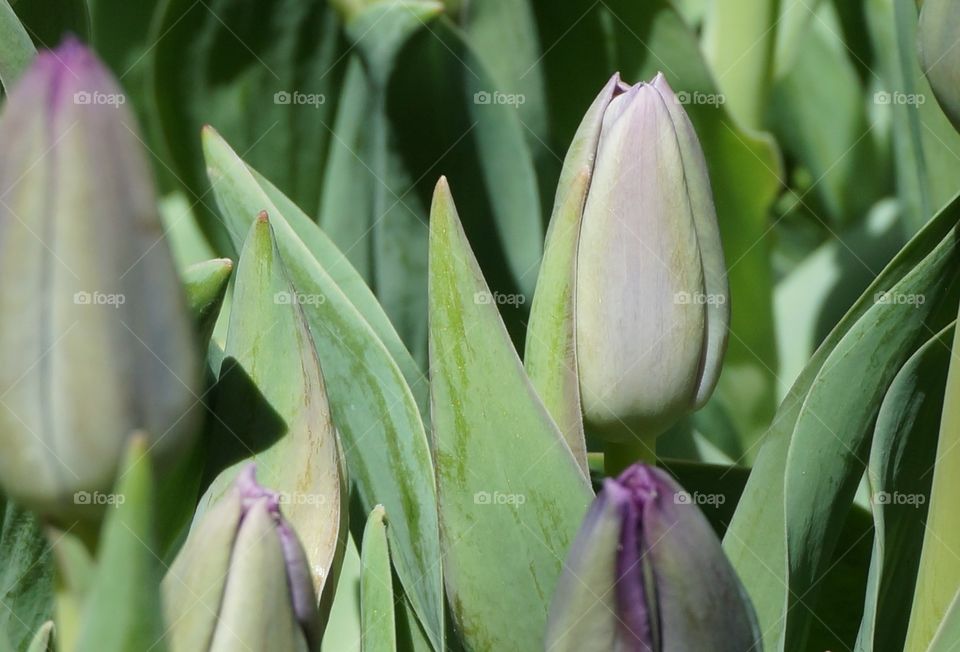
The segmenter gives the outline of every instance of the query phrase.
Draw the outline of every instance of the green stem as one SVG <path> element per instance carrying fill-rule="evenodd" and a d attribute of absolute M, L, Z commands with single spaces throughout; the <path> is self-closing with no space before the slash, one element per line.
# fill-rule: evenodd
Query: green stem
<path fill-rule="evenodd" d="M 604 470 L 607 476 L 613 476 L 618 475 L 629 466 L 636 462 L 643 462 L 650 465 L 656 465 L 656 444 L 655 439 L 648 440 L 640 437 L 623 442 L 615 443 L 608 442 L 604 446 Z"/>

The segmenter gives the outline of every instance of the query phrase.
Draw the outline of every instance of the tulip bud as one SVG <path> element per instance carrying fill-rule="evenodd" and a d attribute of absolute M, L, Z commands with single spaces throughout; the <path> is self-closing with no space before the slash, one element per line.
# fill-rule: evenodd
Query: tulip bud
<path fill-rule="evenodd" d="M 921 66 L 942 109 L 956 129 L 960 131 L 960 50 L 957 46 L 957 36 L 960 29 L 960 0 L 925 0 L 921 11 L 918 29 L 918 47 Z"/>
<path fill-rule="evenodd" d="M 576 261 L 575 328 L 577 363 L 584 420 L 599 434 L 613 442 L 637 434 L 652 439 L 690 411 L 703 406 L 716 384 L 726 343 L 729 318 L 728 285 L 706 163 L 691 122 L 661 74 L 651 82 L 627 87 L 616 78 L 604 89 L 606 103 L 592 108 L 592 120 L 600 120 L 582 217 Z"/>
<path fill-rule="evenodd" d="M 317 602 L 305 552 L 294 531 L 281 514 L 278 495 L 260 486 L 255 479 L 255 464 L 249 464 L 238 476 L 232 488 L 195 526 L 163 581 L 164 610 L 170 632 L 171 651 L 178 652 L 226 651 L 247 649 L 288 652 L 314 650 L 318 636 Z"/>
<path fill-rule="evenodd" d="M 564 571 L 556 587 L 549 615 L 546 649 L 556 652 L 572 651 L 583 652 L 616 650 L 646 652 L 680 652 L 707 650 L 714 652 L 740 652 L 762 649 L 761 636 L 751 604 L 715 533 L 692 499 L 669 475 L 654 467 L 636 463 L 616 479 L 607 479 L 594 501 L 568 554 Z"/>
<path fill-rule="evenodd" d="M 151 175 L 130 110 L 115 80 L 89 49 L 70 39 L 53 52 L 40 52 L 8 97 L 0 121 L 0 273 L 0 309 L 5 317 L 0 322 L 0 483 L 6 493 L 27 506 L 51 516 L 97 515 L 101 512 L 85 506 L 98 491 L 109 492 L 127 439 L 136 430 L 148 433 L 151 455 L 161 463 L 172 462 L 195 431 L 192 409 L 200 392 L 200 365 L 191 319 L 159 220 Z"/>

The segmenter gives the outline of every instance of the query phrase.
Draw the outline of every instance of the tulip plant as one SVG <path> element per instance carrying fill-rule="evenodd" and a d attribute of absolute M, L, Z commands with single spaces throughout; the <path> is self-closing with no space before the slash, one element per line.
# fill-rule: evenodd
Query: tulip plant
<path fill-rule="evenodd" d="M 960 0 L 760 0 L 536 3 L 532 0 L 144 0 L 0 0 L 0 652 L 458 652 L 837 652 L 948 652 L 960 644 L 960 334 L 955 327 L 960 297 Z"/>

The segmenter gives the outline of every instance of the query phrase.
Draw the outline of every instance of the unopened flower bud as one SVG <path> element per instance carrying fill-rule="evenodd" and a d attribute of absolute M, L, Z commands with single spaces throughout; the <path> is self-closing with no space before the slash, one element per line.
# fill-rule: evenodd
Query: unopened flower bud
<path fill-rule="evenodd" d="M 159 220 L 150 171 L 131 111 L 116 81 L 90 50 L 71 39 L 54 51 L 40 53 L 7 98 L 0 121 L 0 271 L 0 308 L 5 316 L 0 323 L 0 483 L 7 494 L 28 507 L 52 516 L 98 514 L 74 496 L 111 489 L 126 439 L 137 430 L 148 434 L 152 457 L 162 464 L 174 460 L 195 432 L 194 407 L 200 392 L 201 368 L 190 315 Z"/>

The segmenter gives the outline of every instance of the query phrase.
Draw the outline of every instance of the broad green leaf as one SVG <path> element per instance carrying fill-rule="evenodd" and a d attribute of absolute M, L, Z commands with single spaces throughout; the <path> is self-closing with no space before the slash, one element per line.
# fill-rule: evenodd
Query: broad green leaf
<path fill-rule="evenodd" d="M 392 578 L 386 531 L 388 527 L 382 506 L 378 505 L 370 514 L 365 526 L 362 545 L 361 612 L 363 632 L 362 637 L 362 649 L 366 652 L 391 652 L 397 650 Z"/>
<path fill-rule="evenodd" d="M 225 214 L 226 228 L 235 243 L 241 243 L 258 210 L 266 210 L 271 217 L 281 251 L 294 251 L 296 257 L 303 258 L 313 274 L 324 282 L 336 286 L 355 309 L 383 343 L 404 375 L 424 415 L 427 411 L 428 389 L 422 372 L 408 352 L 376 298 L 347 258 L 315 223 L 287 197 L 255 170 L 244 163 L 223 139 L 213 129 L 206 129 L 203 135 L 209 173 L 217 185 L 216 198 Z M 310 321 L 311 313 L 308 309 L 307 316 Z"/>
<path fill-rule="evenodd" d="M 955 503 L 960 487 L 960 376 L 960 327 L 954 333 L 934 466 L 928 517 L 925 522 L 923 543 L 905 650 L 922 652 L 930 643 L 949 611 L 960 583 L 960 558 L 957 553 L 960 548 L 960 516 Z"/>
<path fill-rule="evenodd" d="M 195 208 L 201 228 L 219 255 L 233 255 L 235 244 L 224 232 L 209 195 L 210 184 L 204 172 L 202 151 L 198 135 L 203 124 L 212 124 L 238 146 L 245 157 L 258 167 L 269 168 L 276 183 L 313 216 L 319 205 L 318 181 L 322 178 L 342 74 L 343 42 L 336 16 L 324 0 L 267 0 L 250 5 L 227 0 L 196 2 L 192 0 L 165 0 L 154 23 L 150 41 L 156 44 L 152 52 L 151 92 L 161 137 L 173 171 Z"/>
<path fill-rule="evenodd" d="M 779 649 L 782 636 L 786 650 L 800 646 L 809 616 L 804 605 L 787 613 L 797 596 L 805 596 L 822 574 L 836 543 L 837 527 L 846 513 L 866 463 L 864 458 L 869 444 L 869 431 L 883 395 L 898 368 L 927 337 L 940 302 L 950 303 L 945 295 L 956 272 L 953 257 L 958 253 L 952 230 L 960 217 L 960 200 L 955 200 L 894 258 L 823 343 L 784 400 L 766 438 L 723 544 L 756 605 L 767 649 Z M 893 297 L 924 296 L 922 305 L 877 300 L 877 294 L 889 291 Z"/>
<path fill-rule="evenodd" d="M 159 585 L 162 573 L 160 559 L 154 549 L 154 484 L 146 437 L 135 436 L 130 439 L 121 473 L 101 533 L 93 579 L 85 604 L 76 647 L 66 648 L 82 652 L 128 652 L 132 650 L 155 650 L 161 652 L 165 649 Z"/>
<path fill-rule="evenodd" d="M 50 554 L 51 545 L 44 536 L 37 517 L 0 495 L 0 508 L 2 515 L 0 526 L 0 559 L 4 560 L 0 568 L 0 603 L 6 607 L 0 610 L 0 630 L 16 649 L 23 649 L 40 626 L 51 617 L 53 606 L 53 561 Z M 58 540 L 52 538 L 53 546 Z"/>
<path fill-rule="evenodd" d="M 8 0 L 0 0 L 0 85 L 8 91 L 36 53 L 35 48 L 26 30 L 11 7 Z"/>
<path fill-rule="evenodd" d="M 708 165 L 728 270 L 731 300 L 738 306 L 749 306 L 749 310 L 733 309 L 728 350 L 714 400 L 721 402 L 740 433 L 747 463 L 754 456 L 754 447 L 775 412 L 776 347 L 770 335 L 774 331 L 771 300 L 773 282 L 769 257 L 768 211 L 781 186 L 779 154 L 769 137 L 749 134 L 740 129 L 720 103 L 717 87 L 705 62 L 696 37 L 669 3 L 659 0 L 638 3 L 627 0 L 609 0 L 600 4 L 587 0 L 571 0 L 561 3 L 534 3 L 541 41 L 553 46 L 539 62 L 545 73 L 554 138 L 549 145 L 560 155 L 566 150 L 584 113 L 613 71 L 619 70 L 624 80 L 631 83 L 651 79 L 661 70 L 678 96 L 690 99 L 686 107 L 701 142 Z"/>
<path fill-rule="evenodd" d="M 888 105 L 892 115 L 893 144 L 898 196 L 903 206 L 906 230 L 910 233 L 917 231 L 945 203 L 960 189 L 960 138 L 940 109 L 920 68 L 916 51 L 917 8 L 915 3 L 896 0 L 866 0 L 864 6 L 873 49 L 879 55 L 877 70 L 882 78 L 881 87 L 872 98 L 873 102 Z"/>
<path fill-rule="evenodd" d="M 347 532 L 347 489 L 342 466 L 342 455 L 327 399 L 325 380 L 301 306 L 301 300 L 322 299 L 298 294 L 290 283 L 265 212 L 251 225 L 238 266 L 224 360 L 218 382 L 216 412 L 218 424 L 207 461 L 208 469 L 220 472 L 202 498 L 199 514 L 222 497 L 233 485 L 238 472 L 251 461 L 256 462 L 259 483 L 280 495 L 284 513 L 304 545 L 323 615 L 332 600 Z"/>
<path fill-rule="evenodd" d="M 467 650 L 533 650 L 542 648 L 549 602 L 566 554 L 593 494 L 564 440 L 528 380 L 495 305 L 475 299 L 488 290 L 459 220 L 446 180 L 440 178 L 431 212 L 430 271 L 431 390 L 444 567 L 447 591 L 457 629 Z"/>
<path fill-rule="evenodd" d="M 958 590 L 952 601 L 948 610 L 944 617 L 938 630 L 927 651 L 928 652 L 952 652 L 956 649 L 958 640 L 960 642 L 960 590 Z"/>
<path fill-rule="evenodd" d="M 926 518 L 939 424 L 949 361 L 949 349 L 953 326 L 930 339 L 907 360 L 888 389 L 879 410 L 869 459 L 868 474 L 875 531 L 870 571 L 857 650 L 898 652 L 902 651 L 908 622 L 903 614 L 909 613 L 923 539 L 916 534 L 923 529 Z"/>
<path fill-rule="evenodd" d="M 245 164 L 211 129 L 204 134 L 207 162 L 215 193 L 232 238 L 246 230 L 257 211 L 265 210 L 269 213 L 278 248 L 296 295 L 316 298 L 300 304 L 321 362 L 334 421 L 340 433 L 354 496 L 360 509 L 369 511 L 379 503 L 394 517 L 388 535 L 396 571 L 436 649 L 443 649 L 443 601 L 438 520 L 435 507 L 437 500 L 430 452 L 413 387 L 425 394 L 423 378 L 395 335 L 388 341 L 380 337 L 385 327 L 373 325 L 365 317 L 377 304 L 354 303 L 326 265 L 348 278 L 356 277 L 346 261 L 332 245 L 323 252 L 315 248 L 326 240 L 315 224 L 306 229 L 299 212 L 279 209 L 261 189 Z"/>

